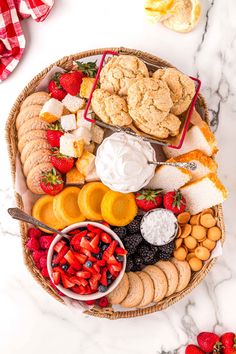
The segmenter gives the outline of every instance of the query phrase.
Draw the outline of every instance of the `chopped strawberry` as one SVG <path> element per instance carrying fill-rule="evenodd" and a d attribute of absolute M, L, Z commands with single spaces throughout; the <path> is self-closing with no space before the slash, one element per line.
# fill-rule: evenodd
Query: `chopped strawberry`
<path fill-rule="evenodd" d="M 100 267 L 104 267 L 106 262 L 105 260 L 97 260 L 97 265 Z"/>
<path fill-rule="evenodd" d="M 107 268 L 103 268 L 102 273 L 101 280 L 100 278 L 100 283 L 105 286 L 109 285 L 108 284 L 107 279 L 107 273 L 108 269 Z"/>
<path fill-rule="evenodd" d="M 30 228 L 28 231 L 28 237 L 30 238 L 34 237 L 37 238 L 41 236 L 42 236 L 42 231 L 40 229 L 34 228 Z"/>
<path fill-rule="evenodd" d="M 105 251 L 104 251 L 102 259 L 105 260 L 107 260 L 113 255 L 117 245 L 117 241 L 113 240 Z"/>
<path fill-rule="evenodd" d="M 93 252 L 94 250 L 92 246 L 91 248 L 90 242 L 84 237 L 83 236 L 80 242 L 80 247 L 81 247 L 87 250 Z"/>
<path fill-rule="evenodd" d="M 39 239 L 40 247 L 43 249 L 49 249 L 50 246 L 53 240 L 53 237 L 51 236 L 41 236 Z"/>
<path fill-rule="evenodd" d="M 95 277 L 91 277 L 93 278 L 89 279 L 89 284 L 92 291 L 97 291 L 98 287 L 98 281 Z"/>
<path fill-rule="evenodd" d="M 86 236 L 87 234 L 87 230 L 83 230 L 85 231 L 77 232 L 75 233 L 70 242 L 71 244 L 72 245 L 73 245 L 79 241 L 80 242 L 82 237 Z"/>
<path fill-rule="evenodd" d="M 75 72 L 65 73 L 60 76 L 60 84 L 64 90 L 68 93 L 73 96 L 75 96 L 79 93 L 81 84 L 82 82 L 83 75 L 78 71 L 73 71 Z"/>
<path fill-rule="evenodd" d="M 98 273 L 100 273 L 100 268 L 98 264 L 96 263 L 95 263 L 92 268 Z"/>
<path fill-rule="evenodd" d="M 101 236 L 101 240 L 102 242 L 110 244 L 112 240 L 111 236 L 105 232 L 102 232 Z"/>
<path fill-rule="evenodd" d="M 59 272 L 61 274 L 65 274 L 64 270 L 60 267 L 58 266 L 53 268 L 53 272 Z"/>
<path fill-rule="evenodd" d="M 43 277 L 48 278 L 49 278 L 49 274 L 47 269 L 45 266 L 43 269 L 42 267 L 41 273 Z"/>
<path fill-rule="evenodd" d="M 67 273 L 71 275 L 75 275 L 76 272 L 72 266 L 70 266 L 67 271 Z"/>
<path fill-rule="evenodd" d="M 31 238 L 27 241 L 26 246 L 29 250 L 34 251 L 39 250 L 40 246 L 38 239 L 34 238 Z"/>
<path fill-rule="evenodd" d="M 60 251 L 66 243 L 66 242 L 62 240 L 58 242 L 57 242 L 55 246 L 54 245 L 54 249 L 58 254 Z"/>
<path fill-rule="evenodd" d="M 114 256 L 112 256 L 107 260 L 107 264 L 119 265 L 120 264 L 116 259 Z"/>
<path fill-rule="evenodd" d="M 84 286 L 84 287 L 88 285 L 88 281 L 86 279 L 80 278 L 76 276 L 72 277 L 71 276 L 70 280 L 75 283 L 75 284 Z"/>
<path fill-rule="evenodd" d="M 81 265 L 77 258 L 76 258 L 71 250 L 70 250 L 65 254 L 64 258 L 65 256 L 65 258 L 71 266 L 77 270 L 80 270 L 81 269 Z"/>
<path fill-rule="evenodd" d="M 62 265 L 67 263 L 67 261 L 64 257 L 62 258 L 61 259 L 59 263 L 61 264 L 59 265 Z"/>
<path fill-rule="evenodd" d="M 67 289 L 68 288 L 70 288 L 74 286 L 75 284 L 75 283 L 71 281 L 69 277 L 64 274 L 61 274 L 61 276 L 63 287 Z"/>
<path fill-rule="evenodd" d="M 81 247 L 80 250 L 80 252 L 88 257 L 91 257 L 91 251 L 90 251 L 86 249 Z"/>
<path fill-rule="evenodd" d="M 89 225 L 88 223 L 87 228 L 90 232 L 96 233 L 96 230 L 99 229 L 94 226 L 90 224 Z"/>
<path fill-rule="evenodd" d="M 93 275 L 97 273 L 97 271 L 92 267 L 86 267 L 84 264 L 83 266 L 83 270 L 84 270 L 91 273 Z"/>
<path fill-rule="evenodd" d="M 122 255 L 122 256 L 127 254 L 127 252 L 124 248 L 120 247 L 116 247 L 115 252 L 117 255 Z"/>
<path fill-rule="evenodd" d="M 69 289 L 76 293 L 81 295 L 85 294 L 85 290 L 84 287 L 76 285 L 75 285 Z"/>
<path fill-rule="evenodd" d="M 91 278 L 91 273 L 87 271 L 80 271 L 75 274 L 80 278 L 86 279 Z"/>
<path fill-rule="evenodd" d="M 74 255 L 82 265 L 83 264 L 86 262 L 87 258 L 87 256 L 83 254 L 80 254 L 76 252 L 74 252 Z"/>
<path fill-rule="evenodd" d="M 72 230 L 68 232 L 70 235 L 74 235 L 81 232 L 81 230 L 79 229 L 76 229 Z"/>
<path fill-rule="evenodd" d="M 54 272 L 52 273 L 54 284 L 57 285 L 58 285 L 60 281 L 61 276 L 60 272 Z"/>
<path fill-rule="evenodd" d="M 109 228 L 110 228 L 110 226 L 107 222 L 103 221 L 102 220 L 101 224 Z"/>
<path fill-rule="evenodd" d="M 88 260 L 92 262 L 97 262 L 97 259 L 95 257 L 91 256 L 87 258 L 89 259 Z"/>
<path fill-rule="evenodd" d="M 112 265 L 108 265 L 108 269 L 110 273 L 111 273 L 114 278 L 116 278 L 119 274 L 119 272 L 114 268 L 117 266 Z"/>
<path fill-rule="evenodd" d="M 98 246 L 99 242 L 99 235 L 96 235 L 92 240 L 90 243 L 90 247 L 91 246 L 93 250 L 96 250 Z M 101 250 L 98 250 L 98 254 L 99 252 Z"/>
<path fill-rule="evenodd" d="M 60 260 L 64 257 L 67 252 L 68 252 L 69 248 L 68 246 L 64 245 L 57 255 L 53 260 L 52 263 L 55 264 L 59 264 Z"/>

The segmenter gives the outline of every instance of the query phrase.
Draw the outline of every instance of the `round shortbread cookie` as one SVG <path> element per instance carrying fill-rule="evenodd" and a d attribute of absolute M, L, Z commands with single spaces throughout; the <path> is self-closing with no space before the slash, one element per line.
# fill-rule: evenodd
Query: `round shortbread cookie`
<path fill-rule="evenodd" d="M 23 164 L 24 164 L 27 159 L 33 152 L 44 149 L 50 149 L 51 147 L 47 140 L 45 139 L 36 139 L 26 143 L 22 150 L 21 155 L 21 160 Z"/>
<path fill-rule="evenodd" d="M 54 166 L 50 163 L 42 163 L 32 168 L 27 177 L 27 185 L 31 192 L 37 194 L 45 194 L 43 190 L 41 189 L 40 184 L 40 178 L 42 175 L 42 173 L 46 172 L 52 169 L 53 167 Z"/>
<path fill-rule="evenodd" d="M 23 135 L 32 130 L 47 130 L 47 129 L 49 125 L 48 123 L 37 117 L 38 118 L 32 118 L 27 121 L 21 126 L 20 127 L 18 131 L 18 139 L 20 139 Z"/>
<path fill-rule="evenodd" d="M 44 105 L 44 103 L 50 99 L 50 95 L 46 92 L 41 91 L 32 94 L 26 98 L 23 102 L 21 106 L 21 110 L 23 110 L 25 107 L 33 105 Z"/>
<path fill-rule="evenodd" d="M 128 308 L 136 307 L 141 301 L 143 297 L 144 291 L 142 280 L 140 279 L 138 275 L 132 272 L 128 272 L 127 274 L 129 282 L 129 289 L 127 295 L 124 300 L 119 304 L 122 306 Z"/>
<path fill-rule="evenodd" d="M 156 266 L 162 270 L 166 276 L 168 285 L 168 289 L 166 295 L 166 297 L 171 295 L 176 291 L 178 284 L 179 280 L 179 276 L 178 271 L 174 264 L 169 261 L 159 261 L 154 265 Z"/>
<path fill-rule="evenodd" d="M 139 307 L 144 307 L 148 305 L 153 302 L 154 296 L 154 285 L 152 280 L 148 273 L 143 272 L 141 271 L 142 272 L 137 272 L 138 275 L 141 279 L 143 283 L 144 293 L 143 297 L 141 301 L 138 306 Z"/>
<path fill-rule="evenodd" d="M 107 296 L 110 304 L 119 304 L 124 300 L 128 293 L 129 287 L 129 281 L 128 277 L 126 273 L 124 273 L 124 275 L 122 279 L 116 288 Z"/>
<path fill-rule="evenodd" d="M 40 112 L 42 108 L 42 105 L 31 105 L 33 106 L 28 106 L 22 109 L 18 115 L 16 119 L 16 128 L 19 129 L 26 121 L 35 117 L 39 117 Z"/>
<path fill-rule="evenodd" d="M 155 302 L 159 302 L 160 301 L 166 296 L 167 290 L 167 280 L 165 275 L 163 271 L 159 268 L 155 266 L 149 265 L 142 270 L 147 273 L 148 273 L 152 280 L 154 284 L 154 297 L 153 301 Z"/>
<path fill-rule="evenodd" d="M 188 262 L 186 261 L 180 261 L 175 258 L 172 258 L 171 261 L 176 267 L 178 271 L 179 275 L 179 282 L 177 287 L 176 292 L 179 292 L 186 288 L 187 284 L 188 285 L 191 278 L 191 269 Z"/>
<path fill-rule="evenodd" d="M 47 137 L 47 135 L 46 130 L 38 129 L 36 130 L 31 130 L 29 131 L 20 138 L 18 142 L 18 148 L 20 152 L 22 152 L 25 145 L 34 140 L 42 139 L 46 139 Z"/>
<path fill-rule="evenodd" d="M 23 169 L 25 176 L 29 176 L 28 175 L 31 169 L 40 164 L 50 162 L 50 155 L 52 154 L 50 150 L 48 149 L 44 149 L 33 152 L 29 157 L 28 157 L 24 164 Z"/>

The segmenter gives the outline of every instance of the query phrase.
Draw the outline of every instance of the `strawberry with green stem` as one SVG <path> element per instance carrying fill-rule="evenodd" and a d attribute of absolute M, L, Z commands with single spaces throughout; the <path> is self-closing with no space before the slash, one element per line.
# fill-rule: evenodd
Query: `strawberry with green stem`
<path fill-rule="evenodd" d="M 84 76 L 91 77 L 95 77 L 97 73 L 98 68 L 96 64 L 96 60 L 95 62 L 89 62 L 85 63 L 78 61 L 76 61 L 77 67 L 78 65 L 78 69 Z"/>
<path fill-rule="evenodd" d="M 49 171 L 43 173 L 40 179 L 40 186 L 43 191 L 47 194 L 51 195 L 55 195 L 59 193 L 63 188 L 64 184 L 64 182 L 60 173 L 58 172 L 57 172 L 55 168 L 51 168 L 53 169 Z"/>
<path fill-rule="evenodd" d="M 52 147 L 60 147 L 60 137 L 65 134 L 64 133 L 59 122 L 53 124 L 51 124 L 48 129 L 46 135 L 47 133 L 47 139 L 49 143 Z"/>
<path fill-rule="evenodd" d="M 62 87 L 60 83 L 60 76 L 63 74 L 59 72 L 56 72 L 50 81 L 48 85 L 48 89 L 51 94 L 51 98 L 52 97 L 59 100 L 59 101 L 63 100 L 67 93 Z"/>
<path fill-rule="evenodd" d="M 186 201 L 182 194 L 180 190 L 176 190 L 178 191 L 174 191 L 168 192 L 164 195 L 163 202 L 165 209 L 167 209 L 171 211 L 175 214 L 179 214 L 185 211 L 186 207 Z"/>
<path fill-rule="evenodd" d="M 52 148 L 52 155 L 50 156 L 50 160 L 53 165 L 57 170 L 63 174 L 67 173 L 68 172 L 73 168 L 75 159 L 72 157 L 67 156 L 60 153 L 58 148 L 54 148 L 53 150 Z"/>
<path fill-rule="evenodd" d="M 140 190 L 142 191 L 136 193 L 135 197 L 137 206 L 141 209 L 145 211 L 148 211 L 161 206 L 163 198 L 161 192 L 162 194 L 162 190 L 160 189 L 154 190 L 147 189 L 143 190 Z"/>

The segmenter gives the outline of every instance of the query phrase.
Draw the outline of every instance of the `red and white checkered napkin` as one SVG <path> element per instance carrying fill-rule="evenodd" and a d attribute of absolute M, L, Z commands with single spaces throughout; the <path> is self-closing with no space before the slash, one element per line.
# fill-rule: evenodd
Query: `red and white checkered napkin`
<path fill-rule="evenodd" d="M 22 20 L 30 16 L 38 22 L 43 21 L 49 13 L 54 3 L 54 0 L 0 0 L 0 83 L 7 78 L 15 68 L 21 59 L 25 46 L 25 39 L 20 22 Z"/>

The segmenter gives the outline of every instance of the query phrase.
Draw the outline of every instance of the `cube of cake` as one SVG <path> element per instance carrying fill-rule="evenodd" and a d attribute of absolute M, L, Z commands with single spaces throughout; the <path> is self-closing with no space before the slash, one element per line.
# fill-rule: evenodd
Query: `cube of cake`
<path fill-rule="evenodd" d="M 76 113 L 78 110 L 83 108 L 85 104 L 85 100 L 79 97 L 70 95 L 71 94 L 67 94 L 63 100 L 62 101 L 62 102 L 67 109 L 72 113 Z"/>
<path fill-rule="evenodd" d="M 85 77 L 82 79 L 82 83 L 80 87 L 80 96 L 88 99 L 91 93 L 95 80 L 95 78 Z"/>
<path fill-rule="evenodd" d="M 67 133 L 60 137 L 60 153 L 68 156 L 77 158 L 81 156 L 82 156 L 83 151 L 84 141 L 82 140 L 77 139 L 75 136 L 69 133 Z"/>
<path fill-rule="evenodd" d="M 89 173 L 86 177 L 86 179 L 85 177 L 86 182 L 90 182 L 99 181 L 100 179 L 97 174 L 96 172 L 96 168 L 93 169 L 93 170 L 89 172 Z"/>
<path fill-rule="evenodd" d="M 59 100 L 52 98 L 45 102 L 40 113 L 40 118 L 49 123 L 52 123 L 58 120 L 62 115 L 63 109 L 63 105 Z"/>
<path fill-rule="evenodd" d="M 76 121 L 75 114 L 67 114 L 69 115 L 64 115 L 62 116 L 60 121 L 61 123 L 62 128 L 64 131 L 68 131 L 75 130 L 76 128 Z"/>
<path fill-rule="evenodd" d="M 93 123 L 89 121 L 84 118 L 84 114 L 85 110 L 80 110 L 78 111 L 77 112 L 77 126 L 78 128 L 83 127 L 84 127 L 90 130 L 92 127 Z M 88 112 L 87 116 L 91 116 L 92 115 Z"/>
<path fill-rule="evenodd" d="M 98 144 L 101 144 L 103 140 L 104 136 L 104 130 L 102 128 L 97 125 L 93 125 L 93 126 L 91 130 L 92 134 L 92 141 L 93 141 Z"/>
<path fill-rule="evenodd" d="M 81 158 L 76 161 L 76 167 L 80 173 L 84 175 L 86 177 L 95 167 L 95 155 L 87 151 L 84 151 L 81 157 Z"/>
<path fill-rule="evenodd" d="M 84 147 L 84 151 L 89 151 L 87 152 L 93 153 L 95 149 L 95 144 L 96 143 L 92 142 L 89 144 L 85 144 Z"/>
<path fill-rule="evenodd" d="M 84 127 L 79 127 L 81 128 L 78 128 L 72 132 L 75 137 L 80 140 L 83 140 L 86 145 L 90 144 L 92 138 L 92 134 L 91 134 L 90 130 Z"/>
<path fill-rule="evenodd" d="M 79 184 L 84 184 L 85 180 L 84 176 L 80 173 L 76 167 L 73 167 L 70 171 L 66 173 L 66 184 L 69 185 Z"/>

